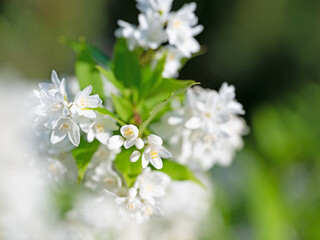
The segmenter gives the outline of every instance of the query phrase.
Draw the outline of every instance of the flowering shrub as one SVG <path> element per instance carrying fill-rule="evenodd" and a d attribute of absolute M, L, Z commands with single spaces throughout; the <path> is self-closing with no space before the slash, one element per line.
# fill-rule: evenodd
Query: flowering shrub
<path fill-rule="evenodd" d="M 200 45 L 194 37 L 202 31 L 203 27 L 197 24 L 198 20 L 194 13 L 196 7 L 195 3 L 186 4 L 176 12 L 171 11 L 172 0 L 137 0 L 137 7 L 141 12 L 138 17 L 139 25 L 135 26 L 121 20 L 117 21 L 120 27 L 115 33 L 118 39 L 115 45 L 112 60 L 97 48 L 85 42 L 66 41 L 78 55 L 75 65 L 75 72 L 80 88 L 77 92 L 72 91 L 64 79 L 60 80 L 56 72 L 52 72 L 51 83 L 41 83 L 34 93 L 38 103 L 34 108 L 35 123 L 34 130 L 41 156 L 50 160 L 50 169 L 57 174 L 68 175 L 63 161 L 73 155 L 77 169 L 77 181 L 102 196 L 107 195 L 112 196 L 119 209 L 119 213 L 134 218 L 140 223 L 147 220 L 154 215 L 161 215 L 162 211 L 158 199 L 165 196 L 166 188 L 174 181 L 193 181 L 204 187 L 204 183 L 199 178 L 203 172 L 208 170 L 216 164 L 226 166 L 230 164 L 236 150 L 242 148 L 242 136 L 246 131 L 245 121 L 240 117 L 244 112 L 242 105 L 235 100 L 235 87 L 224 83 L 218 91 L 201 88 L 198 82 L 190 80 L 177 80 L 179 71 L 187 61 L 200 51 Z M 58 177 L 54 175 L 53 180 L 59 181 Z"/>

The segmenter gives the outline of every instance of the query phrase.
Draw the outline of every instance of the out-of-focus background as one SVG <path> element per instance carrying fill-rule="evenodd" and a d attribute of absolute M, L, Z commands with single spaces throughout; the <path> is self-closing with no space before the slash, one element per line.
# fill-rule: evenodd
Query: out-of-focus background
<path fill-rule="evenodd" d="M 207 231 L 203 233 L 203 239 L 242 239 L 275 240 L 298 239 L 309 240 L 320 239 L 320 81 L 320 0 L 315 0 L 198 0 L 196 13 L 205 30 L 197 38 L 206 49 L 206 53 L 189 61 L 180 74 L 180 79 L 192 79 L 202 82 L 202 86 L 218 89 L 223 81 L 236 85 L 238 99 L 246 110 L 246 119 L 252 131 L 245 139 L 245 149 L 239 153 L 231 167 L 227 168 L 215 167 L 212 172 L 215 191 L 215 196 L 207 226 Z M 52 68 L 63 75 L 72 75 L 75 56 L 70 49 L 59 42 L 62 36 L 77 39 L 82 36 L 111 56 L 117 19 L 121 19 L 133 23 L 137 22 L 137 13 L 134 0 L 40 0 L 0 0 L 0 89 L 4 86 L 8 73 L 12 73 L 31 83 L 49 78 Z M 173 9 L 181 7 L 187 1 L 175 0 Z"/>

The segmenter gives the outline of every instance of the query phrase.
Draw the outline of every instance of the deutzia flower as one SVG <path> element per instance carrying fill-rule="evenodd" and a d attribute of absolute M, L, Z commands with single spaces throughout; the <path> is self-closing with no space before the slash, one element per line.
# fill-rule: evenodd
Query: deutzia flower
<path fill-rule="evenodd" d="M 138 150 L 142 149 L 144 145 L 142 138 L 138 138 L 139 132 L 138 128 L 134 125 L 126 125 L 122 127 L 121 126 L 120 130 L 122 137 L 119 135 L 115 135 L 110 138 L 107 144 L 107 145 L 110 150 L 114 150 L 118 149 L 122 147 L 123 144 L 126 149 L 127 149 L 135 145 Z"/>
<path fill-rule="evenodd" d="M 133 218 L 135 218 L 138 223 L 141 223 L 143 220 L 142 213 L 145 209 L 145 205 L 137 198 L 137 190 L 134 188 L 132 188 L 128 190 L 128 195 L 125 197 L 116 197 L 115 201 L 119 206 L 120 207 L 119 212 L 121 215 L 128 215 Z"/>
<path fill-rule="evenodd" d="M 67 136 L 73 145 L 78 146 L 80 142 L 80 127 L 71 119 L 67 117 L 64 117 L 60 118 L 52 132 L 51 137 L 51 143 L 54 144 L 60 142 Z"/>
<path fill-rule="evenodd" d="M 145 168 L 148 166 L 149 162 L 157 169 L 161 169 L 163 167 L 163 163 L 161 157 L 164 158 L 170 158 L 172 157 L 170 152 L 162 146 L 163 142 L 161 138 L 160 137 L 153 134 L 152 134 L 148 136 L 148 145 L 145 149 L 142 156 L 142 167 Z"/>
<path fill-rule="evenodd" d="M 137 7 L 140 11 L 144 13 L 148 11 L 149 10 L 151 10 L 160 15 L 166 17 L 170 12 L 172 5 L 173 0 L 137 0 Z"/>
<path fill-rule="evenodd" d="M 134 50 L 138 45 L 138 39 L 140 35 L 139 30 L 138 32 L 137 27 L 131 24 L 121 20 L 118 20 L 117 24 L 121 27 L 115 31 L 115 36 L 119 38 L 123 38 L 127 39 L 127 42 L 129 50 Z"/>
<path fill-rule="evenodd" d="M 45 82 L 39 83 L 39 87 L 40 89 L 48 92 L 52 94 L 53 95 L 58 92 L 59 92 L 64 95 L 66 95 L 65 83 L 65 79 L 64 78 L 60 81 L 57 74 L 55 70 L 53 70 L 51 76 L 51 82 L 53 83 L 47 83 Z M 37 96 L 39 92 L 34 90 L 35 95 Z"/>
<path fill-rule="evenodd" d="M 199 34 L 203 29 L 202 25 L 196 25 L 198 22 L 198 20 L 194 13 L 196 7 L 196 3 L 191 3 L 189 4 L 185 4 L 181 9 L 176 12 L 171 14 L 168 21 L 166 30 L 168 35 L 169 43 L 173 45 L 179 49 L 183 55 L 187 57 L 191 57 L 191 54 L 199 51 L 200 47 L 199 43 L 195 40 L 194 36 Z"/>
<path fill-rule="evenodd" d="M 79 124 L 81 129 L 86 133 L 87 133 L 87 140 L 88 142 L 92 142 L 95 138 L 101 143 L 106 145 L 112 133 L 112 131 L 118 130 L 119 128 L 111 119 L 106 116 L 100 115 L 102 114 L 97 114 L 97 115 L 96 119 L 82 118 L 81 119 Z"/>
<path fill-rule="evenodd" d="M 144 14 L 139 14 L 138 18 L 139 22 L 139 45 L 145 48 L 146 49 L 150 49 L 148 48 L 154 49 L 158 48 L 161 44 L 167 41 L 168 37 L 163 27 L 163 25 L 159 18 L 150 10 L 146 10 L 148 11 Z"/>
<path fill-rule="evenodd" d="M 93 110 L 83 109 L 86 108 L 93 108 L 100 107 L 102 103 L 102 101 L 97 94 L 93 95 L 90 96 L 90 95 L 92 91 L 92 86 L 90 85 L 80 92 L 78 92 L 76 96 L 72 106 L 70 110 L 71 110 L 73 114 L 77 114 L 80 116 L 84 116 L 88 118 L 96 118 L 96 114 Z"/>
<path fill-rule="evenodd" d="M 50 92 L 42 90 L 40 92 L 40 98 L 41 104 L 35 108 L 34 113 L 39 116 L 38 121 L 39 121 L 43 122 L 46 127 L 50 128 L 54 128 L 58 120 L 62 117 L 67 117 L 70 113 L 68 107 L 68 103 L 66 100 L 65 96 L 59 92 L 56 92 L 53 96 Z"/>
<path fill-rule="evenodd" d="M 169 45 L 165 47 L 164 46 L 163 51 L 161 51 L 157 52 L 156 57 L 158 59 L 160 59 L 163 55 L 165 53 L 167 54 L 166 57 L 164 69 L 162 73 L 162 76 L 165 78 L 175 78 L 179 76 L 179 70 L 181 67 L 182 66 L 181 61 L 184 57 L 181 52 L 177 49 Z"/>
<path fill-rule="evenodd" d="M 165 191 L 170 182 L 170 178 L 164 173 L 157 171 L 152 171 L 149 167 L 144 170 L 144 171 L 137 179 L 134 186 L 135 188 L 139 189 L 139 194 L 141 198 L 147 201 L 154 206 L 155 202 L 155 198 L 161 197 L 165 195 Z"/>

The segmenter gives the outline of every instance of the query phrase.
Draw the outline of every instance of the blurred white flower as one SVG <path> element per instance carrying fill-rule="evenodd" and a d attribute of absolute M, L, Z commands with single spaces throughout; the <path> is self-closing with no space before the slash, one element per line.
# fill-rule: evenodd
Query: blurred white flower
<path fill-rule="evenodd" d="M 146 50 L 150 48 L 153 49 L 157 49 L 160 45 L 168 40 L 168 36 L 158 15 L 151 11 L 152 10 L 147 10 L 145 14 L 140 13 L 138 17 L 139 23 L 139 37 L 138 42 L 139 40 L 139 45 L 146 49 Z"/>
<path fill-rule="evenodd" d="M 119 213 L 122 215 L 128 215 L 133 218 L 135 218 L 138 223 L 142 223 L 143 220 L 142 213 L 145 209 L 145 205 L 137 198 L 137 190 L 134 188 L 130 188 L 128 191 L 128 195 L 125 197 L 117 197 L 116 196 L 115 201 L 119 206 Z"/>
<path fill-rule="evenodd" d="M 171 10 L 173 0 L 137 0 L 137 7 L 141 12 L 145 13 L 148 11 L 152 10 L 153 12 L 165 17 L 167 17 Z"/>
<path fill-rule="evenodd" d="M 155 168 L 160 169 L 163 167 L 163 163 L 161 157 L 164 158 L 168 158 L 172 157 L 170 152 L 162 146 L 163 142 L 161 138 L 159 136 L 152 134 L 151 133 L 148 137 L 148 145 L 145 149 L 142 156 L 142 164 L 143 168 L 146 168 L 150 162 Z"/>
<path fill-rule="evenodd" d="M 156 198 L 161 197 L 165 195 L 165 191 L 168 186 L 170 182 L 170 180 L 169 176 L 162 172 L 158 171 L 151 171 L 151 169 L 150 168 L 146 168 L 142 174 L 138 177 L 135 183 L 134 187 L 139 190 L 139 196 L 143 199 L 149 202 L 150 204 L 155 205 L 156 202 L 154 198 Z"/>
<path fill-rule="evenodd" d="M 132 51 L 133 50 L 138 46 L 139 46 L 139 42 L 138 42 L 140 34 L 136 26 L 121 20 L 117 20 L 119 21 L 117 22 L 120 27 L 115 32 L 115 36 L 118 38 L 125 38 L 127 41 L 128 48 Z"/>
<path fill-rule="evenodd" d="M 186 57 L 191 57 L 191 54 L 200 51 L 200 46 L 196 39 L 193 37 L 197 35 L 203 30 L 203 25 L 197 25 L 199 19 L 195 16 L 194 12 L 196 8 L 196 3 L 190 3 L 184 5 L 181 9 L 176 12 L 172 13 L 169 17 L 166 30 L 168 35 L 169 43 L 177 48 Z"/>
<path fill-rule="evenodd" d="M 224 166 L 228 166 L 232 161 L 235 151 L 241 149 L 242 145 L 242 136 L 246 134 L 248 130 L 244 120 L 236 115 L 244 113 L 241 103 L 236 102 L 235 98 L 234 87 L 224 83 L 218 92 L 211 90 L 207 90 L 200 87 L 195 87 L 187 91 L 186 99 L 184 105 L 169 113 L 163 118 L 161 123 L 155 125 L 151 128 L 157 133 L 164 137 L 168 142 L 168 146 L 180 163 L 188 165 L 194 169 L 199 168 L 207 170 L 217 164 Z M 171 134 L 163 134 L 166 132 Z"/>

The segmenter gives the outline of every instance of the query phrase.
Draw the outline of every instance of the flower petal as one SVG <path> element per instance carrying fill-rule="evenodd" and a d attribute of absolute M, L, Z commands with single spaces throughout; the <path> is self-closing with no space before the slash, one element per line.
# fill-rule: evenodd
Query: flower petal
<path fill-rule="evenodd" d="M 133 137 L 137 138 L 139 134 L 139 132 L 138 128 L 134 125 L 130 124 L 131 125 L 126 125 L 120 128 L 121 135 L 126 138 Z"/>
<path fill-rule="evenodd" d="M 120 135 L 116 135 L 112 136 L 108 141 L 107 146 L 110 150 L 115 150 L 121 148 L 122 144 L 123 146 L 124 140 Z"/>
<path fill-rule="evenodd" d="M 162 139 L 158 136 L 153 134 L 150 134 L 148 137 L 148 142 L 150 145 L 161 146 L 163 143 Z"/>
<path fill-rule="evenodd" d="M 172 156 L 170 152 L 165 148 L 161 146 L 160 146 L 156 148 L 156 150 L 161 157 L 166 158 L 171 158 Z"/>
<path fill-rule="evenodd" d="M 124 143 L 124 147 L 127 149 L 131 147 L 135 144 L 136 138 L 134 137 L 129 137 L 131 138 L 127 138 Z"/>
<path fill-rule="evenodd" d="M 194 117 L 192 117 L 188 120 L 187 121 L 185 124 L 185 127 L 189 129 L 197 129 L 201 127 L 202 123 L 201 119 L 198 117 L 192 116 Z"/>
<path fill-rule="evenodd" d="M 142 166 L 144 169 L 148 166 L 149 162 L 149 159 L 145 150 L 142 156 Z"/>
<path fill-rule="evenodd" d="M 159 157 L 155 158 L 151 158 L 150 161 L 153 166 L 157 169 L 161 169 L 163 167 L 163 163 L 161 158 Z"/>
<path fill-rule="evenodd" d="M 59 129 L 54 129 L 52 132 L 51 137 L 50 139 L 52 144 L 55 144 L 62 141 L 66 136 L 67 134 L 68 133 L 64 131 Z"/>
<path fill-rule="evenodd" d="M 142 149 L 144 147 L 144 143 L 142 139 L 141 138 L 137 138 L 135 141 L 135 145 L 138 150 Z"/>
<path fill-rule="evenodd" d="M 136 150 L 130 155 L 130 160 L 131 162 L 135 162 L 138 161 L 141 155 L 141 152 Z"/>
<path fill-rule="evenodd" d="M 80 142 L 80 128 L 76 123 L 71 120 L 70 121 L 70 129 L 68 133 L 68 136 L 70 140 L 73 145 L 78 146 Z"/>

